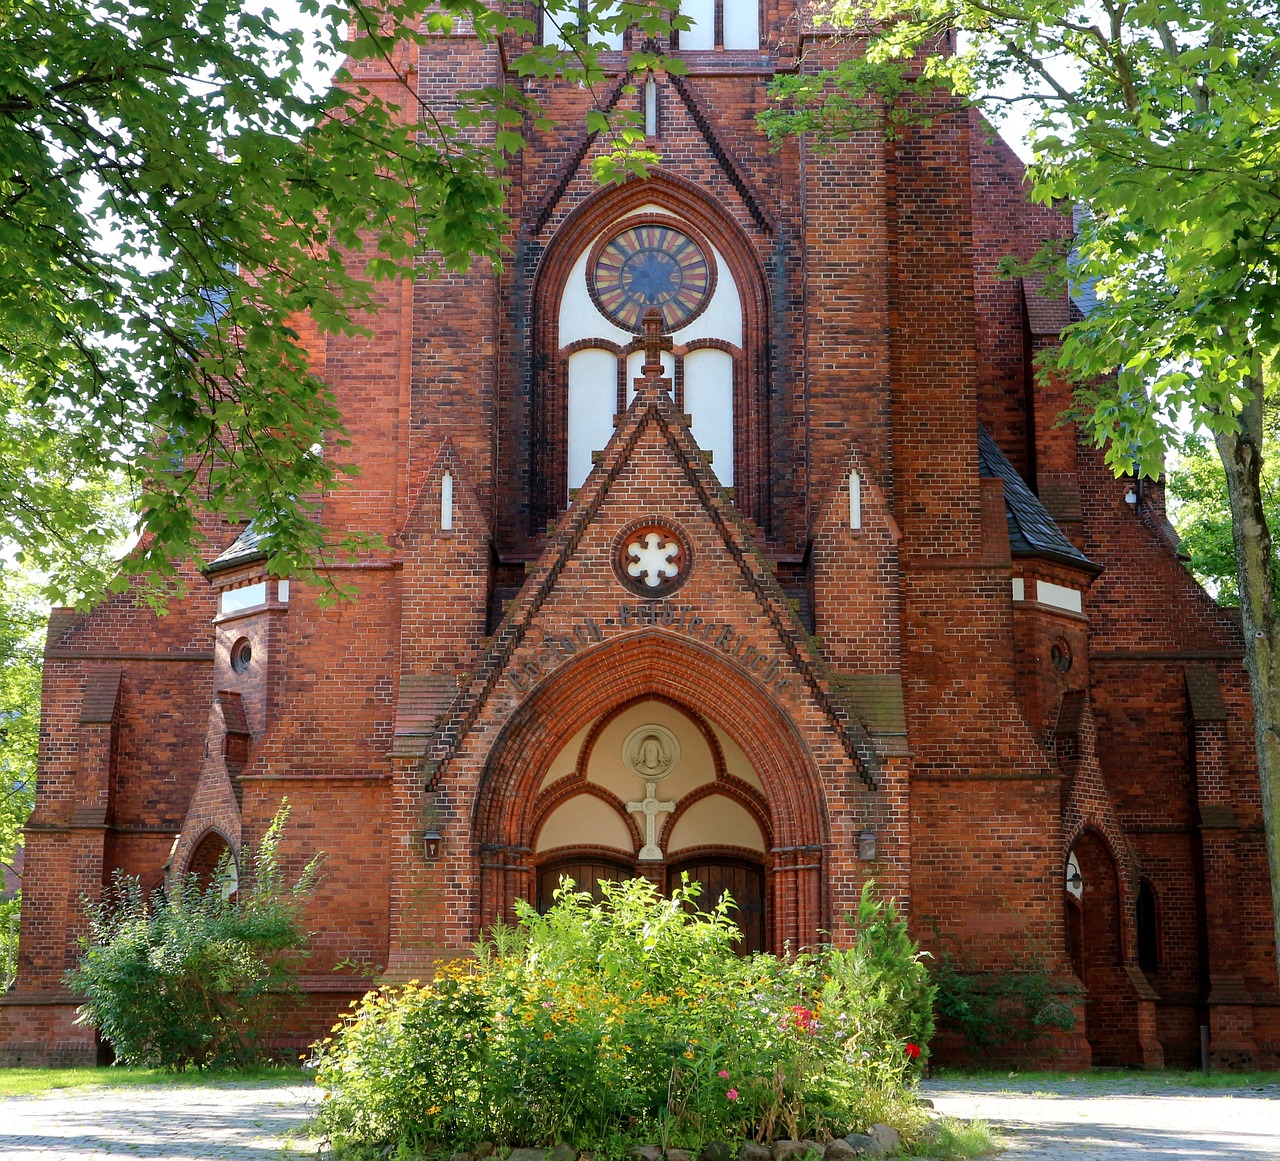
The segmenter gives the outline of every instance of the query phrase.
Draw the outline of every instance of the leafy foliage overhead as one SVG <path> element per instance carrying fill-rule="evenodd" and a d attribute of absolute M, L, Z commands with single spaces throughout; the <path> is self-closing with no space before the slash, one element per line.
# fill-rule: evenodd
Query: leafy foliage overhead
<path fill-rule="evenodd" d="M 50 446 L 57 444 L 60 470 L 75 479 L 121 472 L 135 492 L 142 543 L 126 560 L 126 574 L 174 578 L 180 562 L 198 556 L 210 515 L 237 521 L 253 517 L 277 572 L 305 572 L 338 552 L 373 543 L 359 533 L 333 544 L 313 517 L 315 498 L 347 478 L 341 417 L 296 328 L 304 314 L 321 333 L 355 335 L 379 301 L 378 280 L 501 260 L 509 224 L 503 209 L 507 165 L 527 125 L 547 127 L 521 78 L 561 78 L 593 92 L 601 81 L 601 34 L 634 25 L 650 37 L 673 26 L 656 0 L 591 5 L 584 17 L 569 0 L 549 0 L 547 7 L 564 24 L 568 48 L 538 47 L 511 57 L 506 76 L 435 108 L 419 99 L 409 65 L 413 47 L 466 26 L 484 43 L 518 44 L 537 30 L 527 18 L 481 0 L 391 0 L 383 4 L 302 4 L 323 28 L 310 46 L 270 10 L 237 0 L 0 0 L 0 375 L 9 385 L 0 440 L 0 539 L 20 543 L 30 564 L 49 573 L 57 599 L 102 587 L 103 574 L 78 567 L 55 547 L 87 522 L 67 491 L 43 486 Z M 588 129 L 613 135 L 597 174 L 611 181 L 644 168 L 643 133 L 626 113 L 606 115 L 598 106 L 588 113 Z M 349 59 L 332 86 L 317 92 L 306 84 L 305 49 Z M 634 69 L 673 66 L 644 51 L 632 59 Z M 364 83 L 375 72 L 390 83 Z"/>
<path fill-rule="evenodd" d="M 1262 360 L 1280 345 L 1280 17 L 1277 0 L 922 0 L 905 6 L 891 0 L 840 0 L 823 28 L 851 41 L 848 49 L 774 85 L 780 104 L 763 119 L 773 135 L 800 131 L 832 139 L 874 125 L 900 126 L 938 113 L 938 89 L 997 118 L 1006 105 L 1024 103 L 1033 109 L 1030 187 L 1037 201 L 1088 206 L 1075 235 L 1047 248 L 1038 263 L 1059 279 L 1093 286 L 1098 303 L 1046 363 L 1081 386 L 1079 419 L 1102 441 L 1115 468 L 1158 475 L 1163 451 L 1189 413 L 1213 430 L 1233 430 L 1243 401 L 1251 397 Z"/>

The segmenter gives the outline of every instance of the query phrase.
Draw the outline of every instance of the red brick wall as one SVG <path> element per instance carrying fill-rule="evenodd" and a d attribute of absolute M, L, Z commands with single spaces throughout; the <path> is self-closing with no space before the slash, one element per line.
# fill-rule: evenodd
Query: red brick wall
<path fill-rule="evenodd" d="M 1057 213 L 1025 206 L 1021 166 L 973 117 L 944 115 L 889 144 L 868 133 L 823 154 L 798 141 L 773 151 L 755 125 L 772 65 L 793 59 L 778 22 L 758 59 L 698 58 L 688 79 L 659 82 L 662 170 L 653 185 L 600 191 L 588 169 L 605 145 L 579 128 L 589 103 L 613 99 L 620 75 L 594 93 L 528 80 L 561 123 L 512 162 L 510 261 L 386 287 L 369 337 L 317 340 L 316 356 L 339 396 L 360 474 L 323 500 L 326 526 L 382 533 L 387 547 L 331 574 L 360 599 L 323 608 L 316 588 L 294 582 L 290 602 L 215 623 L 217 591 L 199 574 L 165 619 L 116 597 L 85 617 L 58 614 L 50 643 L 37 808 L 28 838 L 21 979 L 0 1008 L 0 1044 L 12 1052 L 92 1053 L 92 1037 L 71 1030 L 61 976 L 74 960 L 81 902 L 118 866 L 156 883 L 169 857 L 180 871 L 211 826 L 249 850 L 287 794 L 289 868 L 323 850 L 326 864 L 307 922 L 317 933 L 304 973 L 309 1000 L 277 1030 L 283 1048 L 320 1033 L 362 985 L 337 963 L 350 958 L 403 979 L 467 948 L 480 926 L 534 886 L 526 814 L 545 764 L 576 729 L 638 696 L 666 696 L 710 719 L 738 742 L 763 780 L 774 841 L 766 855 L 773 945 L 848 934 L 844 919 L 869 874 L 908 909 L 916 933 L 992 970 L 1009 970 L 1034 950 L 1053 972 L 1068 973 L 1062 867 L 1073 840 L 1096 829 L 1116 859 L 1114 899 L 1087 919 L 1113 935 L 1106 971 L 1089 969 L 1095 1005 L 1138 1031 L 1122 1044 L 1091 1028 L 1099 1058 L 1191 1060 L 1208 978 L 1223 978 L 1229 945 L 1234 992 L 1210 1006 L 1224 1057 L 1251 1037 L 1261 1061 L 1280 1043 L 1258 799 L 1238 626 L 1201 593 L 1175 556 L 1157 487 L 1133 507 L 1095 453 L 1054 422 L 1068 399 L 1060 383 L 1029 390 L 1030 359 L 1045 343 L 1045 303 L 1026 308 L 1021 285 L 995 278 L 996 262 L 1064 229 Z M 650 200 L 687 216 L 716 238 L 748 299 L 736 496 L 723 496 L 660 394 L 646 396 L 571 509 L 555 486 L 564 417 L 553 347 L 557 278 L 595 229 Z M 1000 486 L 977 476 L 980 420 L 1103 574 L 1087 590 L 1082 618 L 1015 601 Z M 617 533 L 635 517 L 672 519 L 690 537 L 695 572 L 654 617 L 643 620 L 608 564 Z M 1229 916 L 1210 940 L 1203 822 L 1208 750 L 1196 750 L 1185 665 L 1213 666 L 1227 715 L 1212 756 L 1215 802 L 1235 812 L 1215 833 L 1238 883 Z M 402 61 L 433 108 L 447 111 L 457 85 L 499 80 L 499 53 L 463 35 L 435 38 Z M 903 687 L 906 736 L 866 738 L 831 673 Z M 1149 983 L 1136 976 L 1132 906 L 1139 875 L 1156 891 L 1161 960 Z M 249 733 L 245 765 L 227 751 L 227 700 L 238 693 Z M 120 670 L 113 718 L 81 721 L 86 686 L 108 687 Z M 862 529 L 849 529 L 846 484 L 852 465 L 862 476 Z M 240 634 L 251 638 L 255 665 L 236 675 L 227 654 Z M 454 528 L 439 526 L 442 471 L 454 475 Z M 445 836 L 441 860 L 424 862 L 420 834 L 432 824 Z M 787 597 L 807 594 L 817 635 L 809 640 Z M 1060 719 L 1064 692 L 1084 696 L 1068 739 Z M 1049 1047 L 1078 1064 L 1088 1051 L 1078 1034 Z M 1048 659 L 1060 637 L 1075 659 L 1064 675 Z M 857 835 L 876 833 L 877 860 L 858 861 Z M 361 79 L 393 92 L 377 62 L 362 62 Z M 523 584 L 505 623 L 491 616 Z M 1036 562 L 1045 577 L 1069 581 L 1058 565 Z M 212 531 L 220 551 L 237 529 Z"/>

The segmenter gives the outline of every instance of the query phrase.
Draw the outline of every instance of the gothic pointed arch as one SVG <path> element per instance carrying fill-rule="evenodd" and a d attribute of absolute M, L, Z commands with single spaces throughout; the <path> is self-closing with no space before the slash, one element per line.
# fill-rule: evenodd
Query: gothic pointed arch
<path fill-rule="evenodd" d="M 475 801 L 473 826 L 482 868 L 480 916 L 483 927 L 509 914 L 514 898 L 527 896 L 533 886 L 532 840 L 537 821 L 537 790 L 563 739 L 573 736 L 601 717 L 640 698 L 660 699 L 677 706 L 698 707 L 697 713 L 719 726 L 740 748 L 760 779 L 767 812 L 770 946 L 776 950 L 813 944 L 828 924 L 823 867 L 830 834 L 826 803 L 814 760 L 789 717 L 760 684 L 695 642 L 673 641 L 671 635 L 655 630 L 604 643 L 554 673 L 534 690 L 508 720 L 491 748 Z"/>
<path fill-rule="evenodd" d="M 623 410 L 629 400 L 628 381 L 639 363 L 640 335 L 598 334 L 561 333 L 562 304 L 576 270 L 609 230 L 629 219 L 685 231 L 717 259 L 720 293 L 736 292 L 740 323 L 732 335 L 717 333 L 711 324 L 688 327 L 689 340 L 682 343 L 679 328 L 669 368 L 676 403 L 693 414 L 692 390 L 731 391 L 732 419 L 713 464 L 723 483 L 732 484 L 736 506 L 763 527 L 768 527 L 770 427 L 767 404 L 769 367 L 769 301 L 766 275 L 758 252 L 744 228 L 726 209 L 688 181 L 658 169 L 649 177 L 595 193 L 569 214 L 547 246 L 535 272 L 533 290 L 532 418 L 534 426 L 530 467 L 532 531 L 536 532 L 562 511 L 583 474 L 592 434 L 600 441 L 608 438 L 608 414 L 598 417 L 599 431 L 580 437 L 587 440 L 569 463 L 574 435 L 570 407 L 572 363 L 604 376 L 616 364 L 614 412 Z"/>

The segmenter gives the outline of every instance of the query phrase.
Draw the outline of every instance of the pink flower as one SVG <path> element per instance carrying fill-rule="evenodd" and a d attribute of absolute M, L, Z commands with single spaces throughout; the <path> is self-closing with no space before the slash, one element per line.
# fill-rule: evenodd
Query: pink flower
<path fill-rule="evenodd" d="M 717 1076 L 724 1079 L 728 1079 L 730 1075 L 727 1070 L 720 1070 L 717 1074 Z"/>
<path fill-rule="evenodd" d="M 726 1097 L 731 1101 L 737 1101 L 739 1098 L 739 1094 L 736 1088 L 730 1088 L 726 1093 Z"/>

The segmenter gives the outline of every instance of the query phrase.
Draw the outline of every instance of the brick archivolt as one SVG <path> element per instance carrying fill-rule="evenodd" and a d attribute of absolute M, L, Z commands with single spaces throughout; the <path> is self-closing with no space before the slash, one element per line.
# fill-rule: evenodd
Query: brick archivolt
<path fill-rule="evenodd" d="M 530 852 L 539 812 L 538 791 L 547 770 L 564 743 L 598 719 L 643 699 L 665 700 L 678 706 L 697 706 L 701 714 L 718 725 L 738 745 L 760 779 L 769 823 L 775 876 L 794 881 L 794 888 L 778 892 L 783 912 L 776 916 L 780 938 L 809 944 L 826 921 L 818 873 L 831 831 L 818 763 L 793 721 L 760 685 L 701 646 L 655 628 L 608 641 L 555 672 L 529 695 L 508 721 L 491 750 L 477 794 L 472 831 L 484 864 L 489 861 L 486 851 Z M 502 913 L 505 889 L 489 875 L 482 889 L 481 918 L 486 922 Z M 757 797 L 753 787 L 725 785 L 737 799 Z"/>
<path fill-rule="evenodd" d="M 601 715 L 641 698 L 669 699 L 679 704 L 695 705 L 734 739 L 760 777 L 771 816 L 776 843 L 785 847 L 823 844 L 829 836 L 824 795 L 812 757 L 790 718 L 757 684 L 701 646 L 652 629 L 610 641 L 557 671 L 531 694 L 510 719 L 493 748 L 478 792 L 473 829 L 480 844 L 517 845 L 528 840 L 539 783 L 561 745 Z"/>

